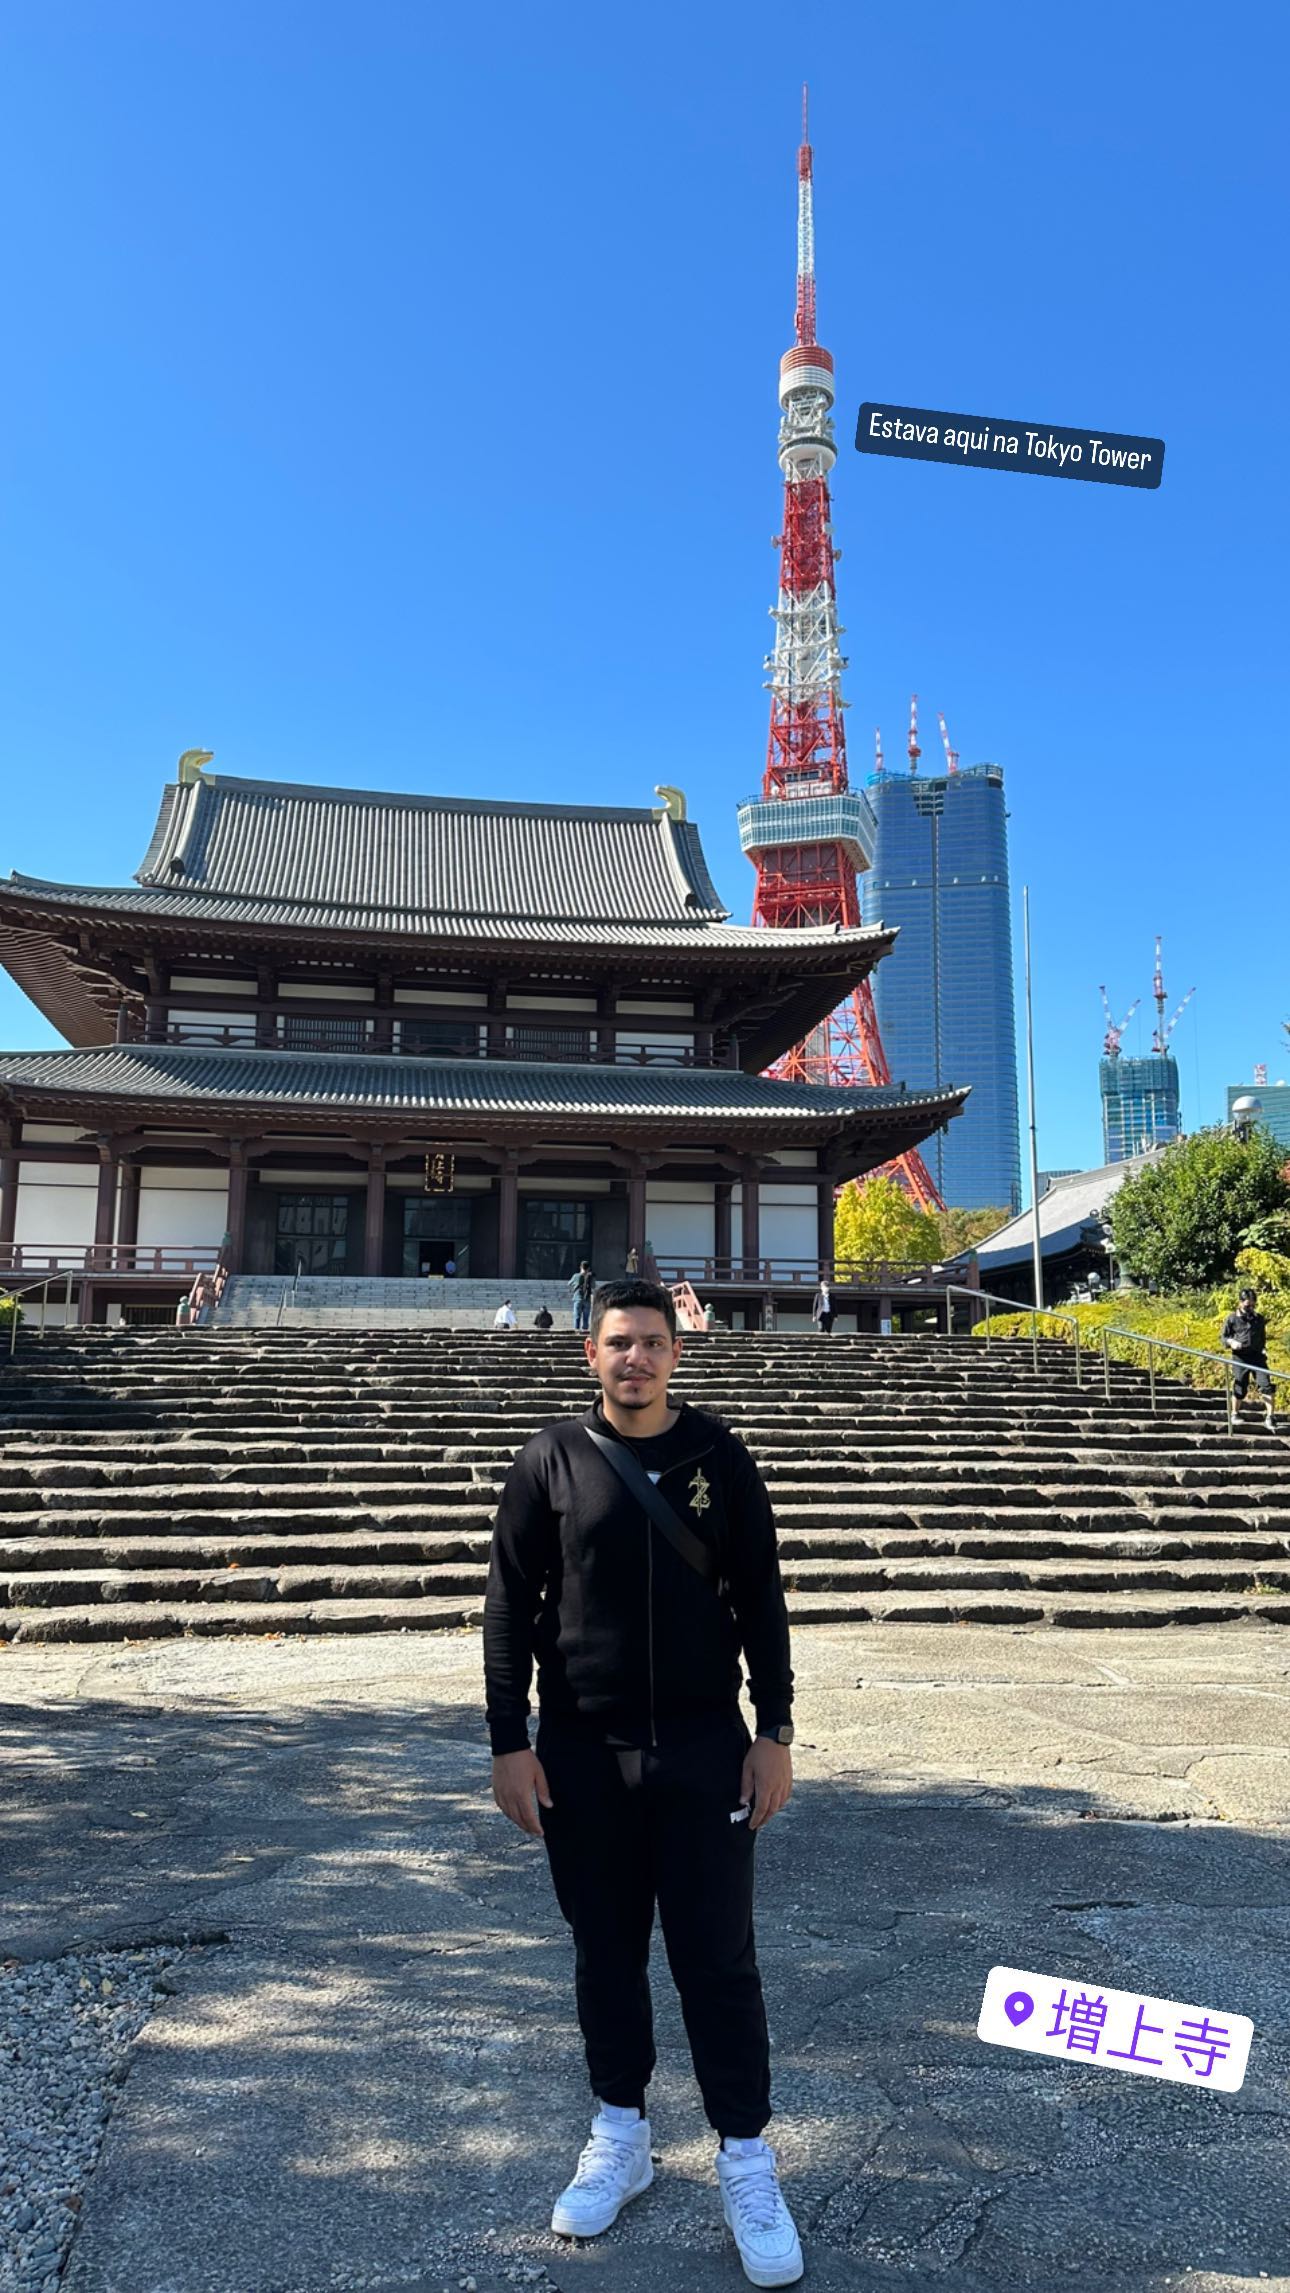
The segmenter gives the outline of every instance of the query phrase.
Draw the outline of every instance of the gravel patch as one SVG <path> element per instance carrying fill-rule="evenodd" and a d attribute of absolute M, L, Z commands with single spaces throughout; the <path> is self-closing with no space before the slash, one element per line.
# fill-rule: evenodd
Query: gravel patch
<path fill-rule="evenodd" d="M 181 1945 L 171 1944 L 131 1950 L 80 1952 L 28 1964 L 10 1961 L 0 1967 L 0 2293 L 56 2293 L 88 2182 L 96 2163 L 117 2088 L 126 2074 L 132 2047 L 159 1998 L 174 1988 L 168 1971 L 183 1954 Z"/>

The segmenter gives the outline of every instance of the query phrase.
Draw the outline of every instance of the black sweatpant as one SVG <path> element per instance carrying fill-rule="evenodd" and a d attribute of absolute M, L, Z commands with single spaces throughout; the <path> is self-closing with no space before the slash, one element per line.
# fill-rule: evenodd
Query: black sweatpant
<path fill-rule="evenodd" d="M 557 1897 L 575 1940 L 577 2006 L 593 2093 L 608 2104 L 642 2109 L 656 2059 L 647 1962 L 656 1903 L 706 2114 L 722 2137 L 758 2136 L 771 2115 L 768 2033 L 753 1931 L 754 1849 L 747 1817 L 732 1823 L 750 1733 L 737 1711 L 700 1721 L 659 1750 L 618 1751 L 578 1724 L 542 1717 L 535 1746 L 555 1804 L 539 1811 Z"/>

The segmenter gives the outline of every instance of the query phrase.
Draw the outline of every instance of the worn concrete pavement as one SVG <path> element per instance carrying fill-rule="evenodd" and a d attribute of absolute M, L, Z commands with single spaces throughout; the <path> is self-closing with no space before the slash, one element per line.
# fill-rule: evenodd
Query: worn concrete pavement
<path fill-rule="evenodd" d="M 798 1629 L 799 1737 L 795 1798 L 759 1844 L 759 1939 L 774 2038 L 777 2117 L 771 2131 L 819 2293 L 1083 2286 L 1125 2293 L 1290 2285 L 1290 1639 L 1278 1627 L 1073 1633 L 885 1626 Z M 367 2293 L 532 2283 L 542 2293 L 735 2293 L 745 2282 L 719 2213 L 711 2152 L 661 1951 L 654 1956 L 661 2064 L 651 2098 L 657 2181 L 606 2238 L 572 2249 L 544 2226 L 585 2134 L 588 2106 L 566 1943 L 541 1852 L 492 1810 L 479 1716 L 479 1637 L 457 1634 L 13 1649 L 0 1656 L 0 1953 L 35 1959 L 83 1944 L 197 1936 L 139 2043 L 84 2208 L 66 2280 L 69 2293 Z M 987 1970 L 998 1961 L 1252 2015 L 1256 2035 L 1244 2089 L 1230 2096 L 984 2046 L 974 2032 Z"/>

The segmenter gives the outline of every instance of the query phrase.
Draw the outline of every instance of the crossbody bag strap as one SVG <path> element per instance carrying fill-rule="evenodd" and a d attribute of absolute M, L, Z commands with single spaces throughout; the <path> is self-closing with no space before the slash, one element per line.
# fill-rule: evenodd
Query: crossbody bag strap
<path fill-rule="evenodd" d="M 635 1456 L 620 1443 L 588 1426 L 583 1426 L 589 1438 L 611 1466 L 627 1489 L 637 1500 L 680 1556 L 711 1585 L 717 1585 L 719 1573 L 716 1557 L 710 1549 L 683 1521 L 652 1481 Z"/>

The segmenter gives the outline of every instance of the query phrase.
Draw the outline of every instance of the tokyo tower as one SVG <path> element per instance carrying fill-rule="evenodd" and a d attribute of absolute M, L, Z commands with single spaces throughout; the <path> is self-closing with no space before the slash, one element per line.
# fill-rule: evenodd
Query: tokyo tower
<path fill-rule="evenodd" d="M 816 340 L 812 158 L 804 89 L 801 145 L 798 154 L 797 284 L 794 345 L 780 360 L 778 458 L 785 482 L 774 647 L 766 662 L 771 701 L 768 753 L 761 795 L 739 807 L 740 842 L 758 870 L 752 921 L 780 928 L 857 927 L 861 922 L 857 874 L 872 864 L 876 824 L 867 798 L 849 788 L 841 683 L 844 666 L 837 612 L 828 474 L 834 465 L 834 359 Z M 882 1045 L 871 991 L 867 980 L 773 1068 L 779 1078 L 839 1086 L 890 1085 L 891 1076 Z M 890 1166 L 920 1208 L 944 1207 L 921 1157 L 911 1150 Z"/>

